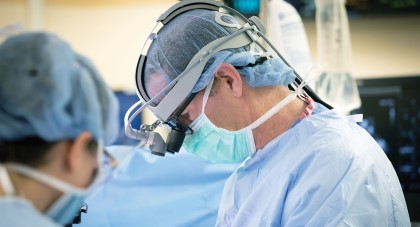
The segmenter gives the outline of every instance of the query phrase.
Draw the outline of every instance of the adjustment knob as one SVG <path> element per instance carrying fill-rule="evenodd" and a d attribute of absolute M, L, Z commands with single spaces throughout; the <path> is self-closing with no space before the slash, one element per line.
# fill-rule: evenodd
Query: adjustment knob
<path fill-rule="evenodd" d="M 265 28 L 263 24 L 260 19 L 256 16 L 253 16 L 248 19 L 250 24 L 253 25 L 255 25 L 261 33 L 265 34 Z"/>

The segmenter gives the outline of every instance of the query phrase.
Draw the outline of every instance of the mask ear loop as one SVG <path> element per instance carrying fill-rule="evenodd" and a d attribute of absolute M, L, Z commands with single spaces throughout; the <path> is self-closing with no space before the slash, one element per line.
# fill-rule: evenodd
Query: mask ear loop
<path fill-rule="evenodd" d="M 212 86 L 214 81 L 214 77 L 213 77 L 210 82 L 209 84 L 206 88 L 203 98 L 202 109 L 202 113 L 206 114 L 205 113 L 205 107 L 207 103 L 209 96 L 209 95 L 211 91 Z"/>
<path fill-rule="evenodd" d="M 22 174 L 28 177 L 30 177 L 43 183 L 62 192 L 71 192 L 79 194 L 84 194 L 85 190 L 72 185 L 64 181 L 58 179 L 54 177 L 33 169 L 29 167 L 19 164 L 11 163 L 4 165 L 7 167 L 6 168 L 10 169 L 15 172 L 18 173 Z"/>
<path fill-rule="evenodd" d="M 10 196 L 14 195 L 15 191 L 9 175 L 6 169 L 3 165 L 0 165 L 0 185 L 1 185 L 4 192 L 5 196 Z"/>
<path fill-rule="evenodd" d="M 205 112 L 205 107 L 207 103 L 211 90 L 214 80 L 214 76 L 210 81 L 205 90 L 205 92 L 203 96 L 202 106 L 201 111 L 201 115 L 206 115 Z M 197 125 L 197 118 L 188 126 L 194 131 L 198 128 L 200 124 L 198 123 Z"/>

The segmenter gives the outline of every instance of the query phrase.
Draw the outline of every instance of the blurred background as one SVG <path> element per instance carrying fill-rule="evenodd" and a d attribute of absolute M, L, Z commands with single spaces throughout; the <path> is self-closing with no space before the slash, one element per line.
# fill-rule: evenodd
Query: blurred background
<path fill-rule="evenodd" d="M 418 109 L 420 102 L 420 0 L 346 0 L 346 6 L 351 44 L 351 74 L 357 85 L 362 105 L 351 113 L 364 113 L 364 120 L 361 124 L 377 141 L 382 147 L 395 167 L 403 187 L 412 220 L 420 222 L 420 113 Z M 104 77 L 106 81 L 115 91 L 120 101 L 122 118 L 129 106 L 138 100 L 135 89 L 134 79 L 136 66 L 140 51 L 158 16 L 175 3 L 176 0 L 0 0 L 0 27 L 3 33 L 12 33 L 16 30 L 22 29 L 32 31 L 48 31 L 57 34 L 71 44 L 76 51 L 90 58 Z M 305 37 L 312 63 L 321 62 L 317 40 L 316 1 L 335 1 L 331 0 L 288 0 L 302 19 Z M 264 7 L 278 0 L 226 0 L 225 3 L 248 15 L 260 15 L 265 21 Z M 127 139 L 121 131 L 118 144 L 134 144 L 137 142 Z M 138 119 L 133 127 L 137 128 L 142 119 Z M 5 38 L 0 34 L 0 42 Z"/>
<path fill-rule="evenodd" d="M 134 91 L 134 76 L 138 56 L 146 38 L 155 24 L 156 18 L 166 9 L 176 2 L 175 0 L 156 0 L 152 1 L 142 0 L 0 0 L 0 27 L 20 23 L 26 30 L 44 30 L 56 33 L 69 42 L 79 52 L 91 58 L 110 85 L 117 90 Z M 353 77 L 358 78 L 387 77 L 420 75 L 420 43 L 420 1 L 416 0 L 348 0 L 347 5 L 352 5 L 353 12 L 348 11 L 352 47 Z M 290 0 L 289 2 L 296 7 L 301 14 L 305 28 L 312 57 L 315 63 L 317 58 L 316 41 L 315 4 L 313 0 Z"/>

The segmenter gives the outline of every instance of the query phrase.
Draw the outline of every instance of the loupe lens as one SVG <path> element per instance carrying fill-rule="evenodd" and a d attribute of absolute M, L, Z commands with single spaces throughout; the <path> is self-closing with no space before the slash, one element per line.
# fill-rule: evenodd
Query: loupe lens
<path fill-rule="evenodd" d="M 183 143 L 185 136 L 185 131 L 180 130 L 178 129 L 174 129 L 168 134 L 167 143 L 167 151 L 171 153 L 179 152 L 180 149 Z"/>
<path fill-rule="evenodd" d="M 167 151 L 171 153 L 179 152 L 180 149 L 182 145 L 186 134 L 190 134 L 193 132 L 191 128 L 180 121 L 176 118 L 171 118 L 168 122 L 164 122 L 172 128 L 171 132 L 168 134 L 167 141 Z"/>

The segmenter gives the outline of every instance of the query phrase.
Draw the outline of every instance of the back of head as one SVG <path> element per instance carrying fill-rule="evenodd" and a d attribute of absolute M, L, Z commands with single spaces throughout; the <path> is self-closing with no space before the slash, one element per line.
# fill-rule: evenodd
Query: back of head
<path fill-rule="evenodd" d="M 95 140 L 102 140 L 109 145 L 115 138 L 118 131 L 117 102 L 112 90 L 107 86 L 90 61 L 72 50 L 68 44 L 56 36 L 51 34 L 39 32 L 40 33 L 27 33 L 11 37 L 4 41 L 0 46 L 0 144 L 15 141 L 20 141 L 30 138 L 37 138 L 46 142 L 50 142 L 73 139 L 85 130 L 91 132 Z"/>

